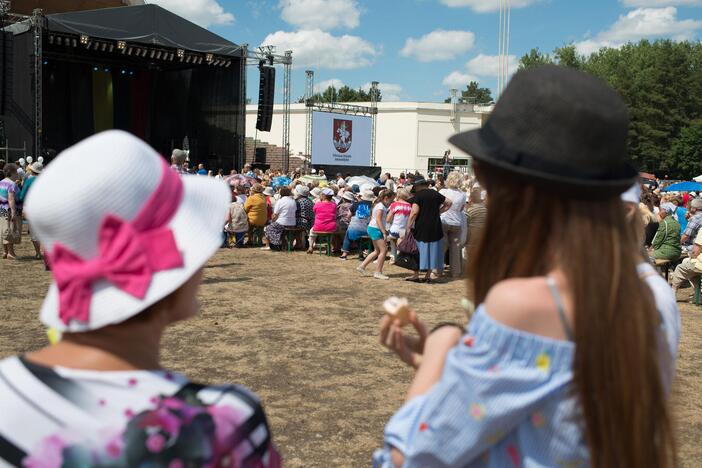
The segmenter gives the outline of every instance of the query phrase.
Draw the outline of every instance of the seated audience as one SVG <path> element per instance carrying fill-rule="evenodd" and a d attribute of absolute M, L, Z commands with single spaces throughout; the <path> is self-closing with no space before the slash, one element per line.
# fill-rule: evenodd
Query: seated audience
<path fill-rule="evenodd" d="M 318 233 L 336 233 L 337 227 L 336 217 L 337 207 L 333 200 L 334 192 L 329 188 L 324 188 L 320 194 L 320 201 L 314 205 L 313 209 L 314 215 L 314 223 L 308 238 L 309 246 L 307 253 L 312 254 Z"/>
<path fill-rule="evenodd" d="M 376 197 L 371 190 L 367 190 L 362 193 L 361 200 L 353 204 L 351 208 L 352 217 L 345 235 L 343 242 L 341 260 L 347 260 L 352 247 L 352 243 L 367 235 L 367 229 L 370 221 L 372 204 Z"/>
<path fill-rule="evenodd" d="M 292 228 L 296 227 L 296 219 L 297 205 L 292 196 L 291 190 L 287 187 L 282 187 L 279 192 L 281 198 L 277 201 L 275 205 L 271 223 L 265 229 L 266 241 L 268 245 L 261 250 L 281 250 L 283 241 L 283 236 L 287 228 Z"/>
<path fill-rule="evenodd" d="M 651 255 L 654 260 L 667 260 L 671 261 L 676 260 L 680 257 L 681 252 L 680 237 L 680 226 L 672 215 L 675 210 L 675 206 L 671 202 L 662 203 L 658 214 L 659 222 L 659 226 L 652 243 Z"/>

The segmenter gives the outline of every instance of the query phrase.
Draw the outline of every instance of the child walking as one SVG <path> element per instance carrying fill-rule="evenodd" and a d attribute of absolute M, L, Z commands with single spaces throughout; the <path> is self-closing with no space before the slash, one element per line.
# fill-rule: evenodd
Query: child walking
<path fill-rule="evenodd" d="M 389 207 L 386 223 L 390 226 L 389 231 L 389 238 L 391 250 L 390 256 L 391 258 L 390 262 L 394 263 L 397 256 L 397 244 L 399 239 L 404 237 L 406 233 L 407 223 L 412 209 L 412 205 L 406 201 L 410 198 L 410 192 L 406 189 L 400 189 L 397 193 L 396 200 Z"/>
<path fill-rule="evenodd" d="M 392 191 L 386 189 L 380 192 L 376 200 L 372 210 L 371 217 L 367 230 L 367 232 L 374 246 L 374 251 L 370 253 L 357 269 L 361 274 L 365 275 L 367 266 L 377 258 L 377 264 L 376 271 L 373 276 L 377 279 L 386 280 L 390 278 L 383 274 L 383 268 L 387 251 L 387 244 L 388 232 L 385 226 L 388 206 L 392 203 L 395 195 Z"/>

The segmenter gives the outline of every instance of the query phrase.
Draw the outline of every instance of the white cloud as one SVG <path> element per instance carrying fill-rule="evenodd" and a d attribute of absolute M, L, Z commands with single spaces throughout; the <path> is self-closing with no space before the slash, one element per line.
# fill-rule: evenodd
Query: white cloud
<path fill-rule="evenodd" d="M 340 79 L 334 78 L 333 79 L 325 80 L 315 84 L 314 88 L 314 92 L 317 93 L 323 92 L 332 85 L 337 90 L 345 85 Z"/>
<path fill-rule="evenodd" d="M 471 60 L 466 64 L 466 68 L 469 74 L 485 77 L 496 77 L 499 75 L 500 61 L 500 57 L 496 55 L 488 55 L 480 54 Z M 509 71 L 511 75 L 518 69 L 518 61 L 516 55 L 509 55 L 508 58 Z"/>
<path fill-rule="evenodd" d="M 217 0 L 147 0 L 147 3 L 156 4 L 201 26 L 206 28 L 214 24 L 220 25 L 233 23 L 235 19 L 233 14 L 225 11 Z"/>
<path fill-rule="evenodd" d="M 631 7 L 653 7 L 678 6 L 702 6 L 702 0 L 621 0 L 621 2 L 624 6 Z"/>
<path fill-rule="evenodd" d="M 412 57 L 422 62 L 449 60 L 472 49 L 475 43 L 475 34 L 469 31 L 445 30 L 438 29 L 427 34 L 417 39 L 413 38 L 408 38 L 400 54 L 406 57 Z"/>
<path fill-rule="evenodd" d="M 339 27 L 343 27 L 351 29 L 356 28 L 360 23 L 360 11 L 356 0 L 280 0 L 279 5 L 282 11 L 281 17 L 286 22 L 301 29 L 315 29 L 330 30 Z"/>
<path fill-rule="evenodd" d="M 397 101 L 401 101 L 401 94 L 403 90 L 402 86 L 398 84 L 390 83 L 386 83 L 380 82 L 378 86 L 381 92 L 382 97 L 382 101 L 387 102 Z M 361 86 L 364 91 L 368 92 L 371 87 L 371 83 L 369 82 Z"/>
<path fill-rule="evenodd" d="M 459 71 L 453 71 L 443 79 L 442 84 L 448 88 L 453 89 L 462 89 L 466 87 L 470 82 L 475 81 L 479 81 L 478 77 Z"/>
<path fill-rule="evenodd" d="M 354 69 L 369 66 L 380 53 L 373 44 L 359 37 L 350 35 L 334 36 L 325 31 L 317 30 L 304 30 L 293 32 L 278 31 L 267 36 L 261 45 L 275 45 L 279 51 L 286 50 L 293 50 L 293 68 L 314 67 L 332 69 Z"/>
<path fill-rule="evenodd" d="M 446 5 L 446 6 L 455 8 L 468 7 L 478 13 L 486 13 L 499 11 L 499 4 L 498 0 L 440 0 L 442 4 Z M 512 0 L 510 5 L 514 8 L 523 8 L 541 0 Z"/>
<path fill-rule="evenodd" d="M 604 47 L 616 48 L 628 42 L 648 38 L 670 37 L 676 40 L 683 40 L 692 39 L 695 35 L 696 31 L 702 28 L 702 21 L 692 20 L 678 20 L 677 15 L 677 10 L 674 6 L 664 8 L 639 8 L 620 16 L 616 22 L 608 29 L 599 33 L 592 38 L 575 44 L 580 54 L 588 55 Z"/>

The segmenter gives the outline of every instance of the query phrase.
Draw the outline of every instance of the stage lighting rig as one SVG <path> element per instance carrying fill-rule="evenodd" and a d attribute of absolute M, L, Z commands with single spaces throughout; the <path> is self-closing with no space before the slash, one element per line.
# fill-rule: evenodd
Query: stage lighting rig
<path fill-rule="evenodd" d="M 81 45 L 83 45 L 88 46 L 90 42 L 89 37 L 86 35 L 82 34 L 80 37 L 80 41 Z"/>
<path fill-rule="evenodd" d="M 185 51 L 182 49 L 177 49 L 177 55 L 178 59 L 182 62 L 184 59 L 185 55 Z"/>
<path fill-rule="evenodd" d="M 126 41 L 118 41 L 117 44 L 117 49 L 121 51 L 124 55 L 126 52 L 127 46 Z"/>
<path fill-rule="evenodd" d="M 206 53 L 206 60 L 208 64 L 211 64 L 214 60 L 214 55 L 212 53 L 208 53 L 207 55 Z"/>

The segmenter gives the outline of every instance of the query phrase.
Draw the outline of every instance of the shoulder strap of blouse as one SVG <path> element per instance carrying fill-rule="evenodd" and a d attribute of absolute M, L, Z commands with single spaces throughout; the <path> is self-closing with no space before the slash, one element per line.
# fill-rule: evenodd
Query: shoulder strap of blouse
<path fill-rule="evenodd" d="M 558 311 L 559 317 L 563 327 L 565 333 L 569 341 L 573 341 L 573 334 L 570 326 L 567 321 L 565 311 L 565 307 L 560 293 L 553 278 L 547 275 L 546 281 Z"/>

